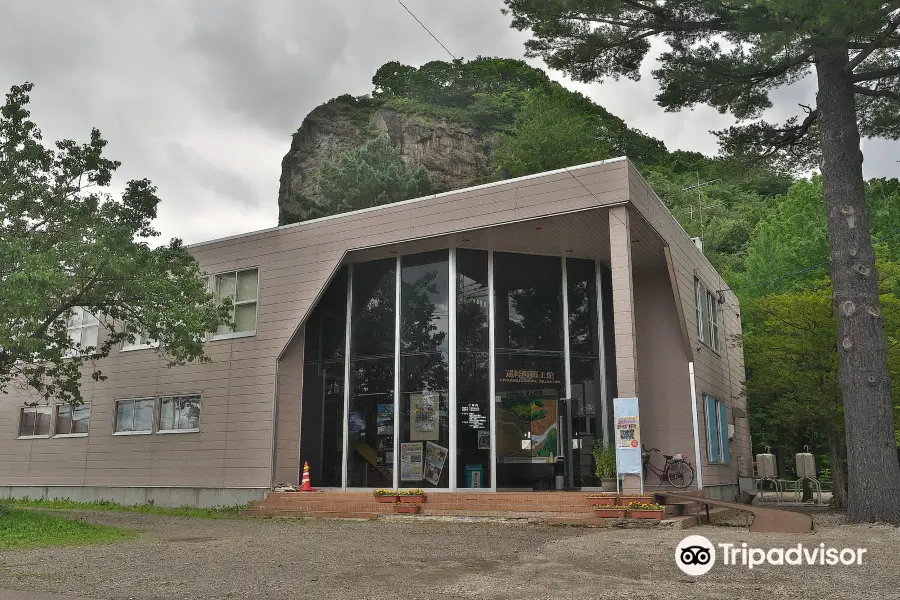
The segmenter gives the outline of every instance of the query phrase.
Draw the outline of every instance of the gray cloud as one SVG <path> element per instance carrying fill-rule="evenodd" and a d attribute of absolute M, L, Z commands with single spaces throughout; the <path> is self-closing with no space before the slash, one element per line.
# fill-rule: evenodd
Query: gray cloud
<path fill-rule="evenodd" d="M 270 226 L 277 221 L 276 203 L 280 161 L 304 116 L 318 104 L 343 93 L 370 93 L 372 74 L 382 63 L 393 60 L 416 65 L 449 57 L 395 0 L 331 0 L 324 2 L 217 0 L 159 0 L 150 4 L 99 0 L 88 3 L 62 3 L 51 0 L 0 3 L 0 87 L 28 80 L 36 83 L 31 111 L 49 141 L 65 137 L 84 140 L 95 125 L 110 142 L 109 155 L 124 162 L 115 183 L 146 176 L 157 185 L 163 201 L 157 223 L 165 238 L 177 236 L 193 242 Z M 726 128 L 733 120 L 705 106 L 678 113 L 665 113 L 652 101 L 658 87 L 649 74 L 654 65 L 646 63 L 642 80 L 579 85 L 554 72 L 550 76 L 594 99 L 632 126 L 664 140 L 668 147 L 714 153 L 717 145 L 708 130 Z M 509 28 L 509 18 L 500 14 L 501 0 L 459 0 L 452 2 L 406 0 L 407 4 L 458 57 L 473 58 L 478 55 L 523 58 L 526 35 Z M 864 142 L 866 176 L 898 176 L 898 142 Z M 776 93 L 777 106 L 766 116 L 778 121 L 799 112 L 798 102 L 810 103 L 814 89 L 813 81 L 803 81 Z"/>

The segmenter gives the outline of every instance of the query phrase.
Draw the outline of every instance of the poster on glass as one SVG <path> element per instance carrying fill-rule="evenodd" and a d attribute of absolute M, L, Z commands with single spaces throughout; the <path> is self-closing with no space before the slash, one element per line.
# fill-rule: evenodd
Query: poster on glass
<path fill-rule="evenodd" d="M 424 479 L 433 485 L 438 486 L 448 454 L 448 449 L 444 447 L 429 441 L 426 445 Z"/>
<path fill-rule="evenodd" d="M 423 392 L 410 395 L 411 402 L 410 419 L 410 439 L 416 441 L 424 441 L 429 440 L 436 441 L 440 439 L 439 416 L 439 394 L 435 392 Z"/>
<path fill-rule="evenodd" d="M 423 444 L 419 442 L 411 443 L 400 443 L 400 479 L 403 481 L 421 481 L 423 478 Z"/>

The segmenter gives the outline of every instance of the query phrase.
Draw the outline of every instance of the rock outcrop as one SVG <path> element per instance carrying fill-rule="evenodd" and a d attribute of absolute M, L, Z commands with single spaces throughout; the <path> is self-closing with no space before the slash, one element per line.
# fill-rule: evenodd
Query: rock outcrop
<path fill-rule="evenodd" d="M 487 176 L 489 140 L 483 138 L 471 127 L 442 118 L 403 112 L 394 108 L 372 105 L 361 107 L 349 101 L 338 98 L 313 110 L 304 120 L 301 126 L 293 136 L 290 149 L 283 159 L 278 201 L 280 214 L 291 213 L 297 192 L 304 191 L 314 184 L 315 176 L 324 161 L 332 161 L 378 135 L 387 135 L 406 163 L 411 166 L 424 166 L 430 173 L 437 187 L 443 191 L 469 186 Z"/>

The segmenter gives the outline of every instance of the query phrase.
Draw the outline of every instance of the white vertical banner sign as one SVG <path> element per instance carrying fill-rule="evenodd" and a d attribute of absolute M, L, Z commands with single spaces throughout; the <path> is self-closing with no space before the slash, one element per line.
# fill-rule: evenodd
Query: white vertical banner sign
<path fill-rule="evenodd" d="M 614 439 L 616 452 L 617 486 L 620 478 L 624 475 L 638 475 L 641 487 L 641 493 L 643 493 L 643 475 L 639 420 L 639 409 L 638 398 L 615 398 L 613 402 L 615 434 Z"/>

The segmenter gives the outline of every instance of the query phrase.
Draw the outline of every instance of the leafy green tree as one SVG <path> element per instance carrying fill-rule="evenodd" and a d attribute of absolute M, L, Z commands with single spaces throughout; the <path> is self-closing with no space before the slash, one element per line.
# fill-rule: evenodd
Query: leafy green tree
<path fill-rule="evenodd" d="M 835 312 L 837 322 L 838 370 L 846 416 L 849 468 L 849 518 L 855 522 L 884 521 L 900 524 L 900 467 L 895 450 L 884 327 L 878 293 L 878 282 L 863 183 L 860 136 L 900 138 L 900 10 L 896 2 L 881 0 L 824 0 L 817 2 L 790 0 L 690 0 L 686 1 L 584 0 L 504 0 L 516 28 L 534 33 L 527 43 L 528 54 L 542 56 L 552 68 L 561 69 L 581 82 L 624 76 L 637 80 L 652 38 L 662 38 L 668 46 L 653 74 L 662 87 L 655 100 L 669 111 L 706 103 L 745 122 L 720 134 L 725 153 L 783 158 L 794 165 L 820 160 L 827 209 Z M 796 117 L 781 126 L 754 120 L 773 104 L 769 92 L 805 77 L 814 71 L 819 91 L 802 120 Z"/>
<path fill-rule="evenodd" d="M 500 135 L 492 157 L 493 162 L 504 178 L 521 176 L 604 159 L 616 156 L 614 147 L 601 139 L 601 122 L 597 117 L 580 109 L 573 100 L 571 93 L 555 84 L 548 93 L 537 91 L 526 94 L 525 103 L 510 133 Z"/>
<path fill-rule="evenodd" d="M 293 214 L 282 214 L 281 225 L 372 207 L 419 197 L 434 193 L 435 187 L 427 170 L 423 166 L 413 167 L 407 166 L 386 136 L 380 136 L 366 144 L 348 152 L 335 162 L 324 162 L 317 175 L 317 180 L 311 191 L 298 193 L 296 197 L 296 207 Z"/>
<path fill-rule="evenodd" d="M 203 351 L 203 335 L 230 321 L 230 307 L 215 302 L 195 260 L 177 239 L 155 249 L 147 241 L 160 234 L 151 227 L 159 201 L 148 179 L 128 182 L 119 200 L 107 190 L 113 173 L 120 164 L 102 156 L 106 143 L 95 128 L 88 143 L 62 140 L 53 149 L 43 146 L 41 134 L 27 110 L 32 83 L 12 87 L 0 112 L 0 394 L 15 384 L 46 400 L 54 399 L 78 405 L 82 400 L 79 385 L 84 364 L 106 357 L 112 349 L 134 335 L 144 334 L 160 342 L 160 351 L 171 365 L 208 360 Z M 69 318 L 82 309 L 97 317 L 104 332 L 95 344 L 85 346 L 68 335 Z M 93 367 L 93 379 L 105 379 L 101 371 Z"/>
<path fill-rule="evenodd" d="M 827 444 L 829 463 L 835 486 L 833 506 L 840 509 L 846 507 L 845 447 L 844 414 L 837 372 L 838 354 L 835 344 L 835 323 L 832 312 L 831 288 L 826 278 L 802 290 L 768 294 L 751 299 L 742 304 L 743 317 L 746 324 L 742 338 L 746 356 L 748 404 L 754 430 L 754 439 L 758 445 L 776 445 L 792 452 L 800 451 L 805 444 L 818 450 L 822 443 Z M 900 344 L 896 334 L 900 329 L 900 296 L 896 295 L 894 277 L 900 274 L 900 263 L 880 263 L 879 267 L 889 276 L 882 281 L 881 302 L 889 338 L 887 361 L 894 381 L 900 380 Z M 900 416 L 900 385 L 895 385 L 892 394 L 895 422 Z"/>
<path fill-rule="evenodd" d="M 776 198 L 776 205 L 755 229 L 744 262 L 745 272 L 733 278 L 732 285 L 738 291 L 742 298 L 776 292 L 805 289 L 809 283 L 828 273 L 829 248 L 826 207 L 822 201 L 822 178 L 818 176 L 808 180 L 800 180 L 793 184 L 785 195 Z M 900 256 L 900 181 L 879 179 L 866 183 L 865 195 L 871 218 L 871 230 L 878 256 L 886 260 L 896 261 Z"/>

